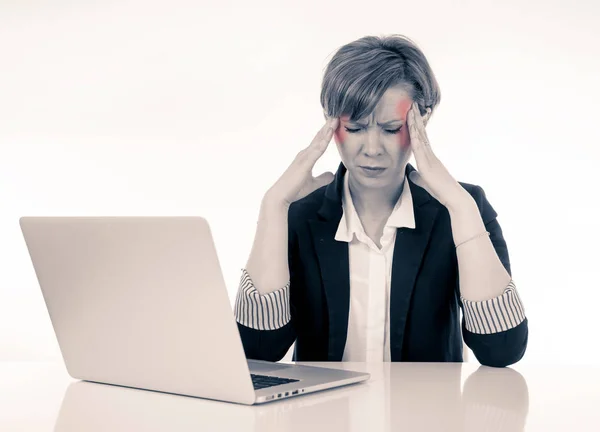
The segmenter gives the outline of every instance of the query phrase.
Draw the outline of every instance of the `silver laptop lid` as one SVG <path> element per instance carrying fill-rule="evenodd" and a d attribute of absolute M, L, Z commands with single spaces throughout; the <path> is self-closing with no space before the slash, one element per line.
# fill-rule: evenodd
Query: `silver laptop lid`
<path fill-rule="evenodd" d="M 254 402 L 255 396 L 246 360 L 208 223 L 203 217 L 22 217 L 20 224 L 68 372 L 74 378 L 249 404 Z"/>

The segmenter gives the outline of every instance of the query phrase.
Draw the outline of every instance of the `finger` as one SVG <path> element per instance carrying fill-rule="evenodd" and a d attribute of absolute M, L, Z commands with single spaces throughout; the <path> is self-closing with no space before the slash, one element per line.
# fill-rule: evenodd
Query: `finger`
<path fill-rule="evenodd" d="M 411 142 L 414 152 L 432 153 L 428 138 L 426 134 L 424 124 L 417 104 L 413 102 L 409 115 L 409 131 L 411 135 Z"/>
<path fill-rule="evenodd" d="M 415 122 L 417 127 L 417 131 L 419 132 L 421 140 L 426 146 L 428 143 L 423 117 L 420 113 L 420 111 L 417 104 L 415 102 Z"/>
<path fill-rule="evenodd" d="M 426 128 L 423 115 L 421 116 L 417 105 L 417 113 L 419 113 L 417 116 L 417 127 L 418 125 L 417 131 L 418 129 L 421 135 L 421 139 L 424 145 L 430 148 L 430 144 L 429 139 L 427 135 Z"/>
<path fill-rule="evenodd" d="M 333 123 L 335 119 L 336 118 L 330 118 L 328 117 L 313 139 L 310 144 L 309 147 L 322 138 L 327 132 L 330 127 Z"/>
<path fill-rule="evenodd" d="M 327 147 L 333 136 L 333 135 L 339 124 L 339 117 L 328 118 L 328 119 L 315 138 L 314 143 L 317 147 Z"/>
<path fill-rule="evenodd" d="M 305 150 L 304 154 L 306 160 L 305 162 L 313 166 L 326 150 L 333 137 L 334 132 L 339 122 L 338 118 L 333 118 L 328 120 L 315 137 L 309 146 Z"/>
<path fill-rule="evenodd" d="M 422 145 L 421 139 L 416 121 L 416 117 L 415 112 L 418 108 L 416 108 L 416 103 L 413 103 L 410 109 L 409 109 L 407 122 L 408 124 L 411 147 L 415 150 L 419 149 Z"/>

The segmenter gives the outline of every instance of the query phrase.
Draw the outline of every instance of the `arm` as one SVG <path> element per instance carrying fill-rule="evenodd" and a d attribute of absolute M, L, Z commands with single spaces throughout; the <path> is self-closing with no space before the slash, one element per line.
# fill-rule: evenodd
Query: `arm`
<path fill-rule="evenodd" d="M 247 358 L 274 361 L 281 360 L 296 338 L 291 318 L 289 301 L 290 283 L 290 276 L 288 260 L 289 252 L 295 242 L 287 241 L 294 236 L 289 232 L 288 221 L 288 206 L 280 204 L 266 196 L 262 203 L 255 238 L 245 270 L 243 269 L 235 305 L 234 312 Z"/>
<path fill-rule="evenodd" d="M 299 152 L 293 162 L 266 194 L 262 201 L 257 229 L 247 267 L 242 276 L 234 310 L 240 334 L 247 358 L 275 361 L 281 360 L 296 338 L 293 319 L 295 310 L 289 300 L 293 288 L 302 286 L 301 272 L 294 271 L 297 242 L 288 220 L 288 215 L 294 203 L 333 180 L 333 173 L 326 172 L 315 178 L 312 173 L 315 163 L 325 151 L 339 122 L 338 118 L 328 118 L 309 146 Z"/>
<path fill-rule="evenodd" d="M 411 173 L 414 183 L 425 188 L 433 197 L 448 209 L 454 241 L 457 246 L 458 275 L 457 288 L 460 292 L 461 304 L 463 311 L 463 339 L 481 363 L 490 366 L 506 366 L 516 362 L 522 358 L 527 344 L 528 329 L 522 306 L 512 282 L 508 254 L 500 226 L 496 219 L 497 215 L 485 197 L 483 190 L 479 187 L 465 184 L 466 188 L 457 182 L 433 152 L 425 128 L 425 124 L 431 112 L 429 108 L 426 116 L 421 116 L 419 107 L 415 101 L 407 115 L 411 144 L 419 169 Z"/>
<path fill-rule="evenodd" d="M 289 279 L 288 256 L 288 218 L 289 206 L 275 199 L 271 199 L 267 193 L 261 204 L 257 228 L 251 252 L 246 265 L 246 269 L 259 293 L 263 295 L 274 292 L 288 283 Z"/>
<path fill-rule="evenodd" d="M 448 207 L 454 241 L 457 246 L 456 251 L 460 277 L 460 292 L 462 297 L 470 301 L 478 301 L 487 300 L 501 295 L 511 281 L 508 253 L 499 225 L 496 219 L 496 213 L 489 204 L 482 189 L 478 186 L 473 193 L 475 197 L 465 191 L 460 199 L 455 200 Z M 496 250 L 496 245 L 500 250 L 500 255 Z M 490 233 L 489 237 L 485 235 L 486 231 Z M 481 214 L 478 206 L 482 206 Z"/>
<path fill-rule="evenodd" d="M 460 294 L 463 311 L 463 336 L 466 343 L 483 365 L 502 367 L 510 365 L 520 360 L 524 354 L 527 345 L 528 333 L 528 326 L 523 307 L 511 275 L 508 251 L 496 213 L 487 200 L 482 187 L 476 187 L 448 206 L 455 244 L 459 245 L 456 249 L 459 272 L 457 284 Z M 477 235 L 488 231 L 489 235 Z"/>

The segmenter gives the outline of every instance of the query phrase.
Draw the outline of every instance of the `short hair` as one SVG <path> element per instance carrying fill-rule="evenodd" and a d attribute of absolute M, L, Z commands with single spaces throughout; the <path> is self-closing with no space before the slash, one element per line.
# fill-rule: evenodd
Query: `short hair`
<path fill-rule="evenodd" d="M 412 40 L 405 36 L 395 34 L 386 36 L 366 36 L 342 46 L 335 53 L 325 69 L 322 85 L 320 100 L 326 116 L 335 117 L 349 114 L 351 122 L 360 119 L 373 112 L 378 102 L 387 89 L 397 85 L 404 86 L 411 97 L 418 105 L 422 116 L 428 107 L 433 112 L 440 101 L 440 89 L 430 65 L 422 51 Z"/>

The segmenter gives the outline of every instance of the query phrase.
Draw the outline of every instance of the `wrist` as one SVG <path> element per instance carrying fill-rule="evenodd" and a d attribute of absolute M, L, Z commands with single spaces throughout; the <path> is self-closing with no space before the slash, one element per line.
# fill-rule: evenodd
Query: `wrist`
<path fill-rule="evenodd" d="M 273 191 L 269 190 L 263 197 L 261 204 L 261 208 L 269 212 L 285 212 L 289 209 L 290 203 L 288 203 L 282 198 Z"/>
<path fill-rule="evenodd" d="M 450 217 L 453 237 L 456 245 L 458 245 L 470 238 L 486 232 L 486 228 L 481 216 L 479 209 L 474 199 L 467 193 L 470 197 L 453 201 L 452 206 L 448 206 L 448 210 Z"/>
<path fill-rule="evenodd" d="M 445 205 L 450 215 L 458 215 L 461 213 L 471 213 L 476 209 L 478 213 L 478 208 L 476 203 L 472 196 L 463 188 L 461 187 L 447 202 Z"/>

